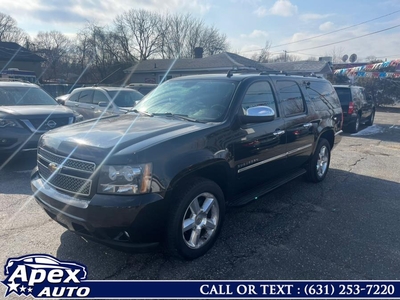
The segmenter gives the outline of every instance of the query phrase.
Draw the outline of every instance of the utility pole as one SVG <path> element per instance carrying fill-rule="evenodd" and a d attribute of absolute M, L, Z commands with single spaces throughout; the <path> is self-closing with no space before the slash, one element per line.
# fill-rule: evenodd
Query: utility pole
<path fill-rule="evenodd" d="M 284 54 L 284 60 L 286 63 L 287 59 L 287 51 L 285 50 L 283 50 Z"/>

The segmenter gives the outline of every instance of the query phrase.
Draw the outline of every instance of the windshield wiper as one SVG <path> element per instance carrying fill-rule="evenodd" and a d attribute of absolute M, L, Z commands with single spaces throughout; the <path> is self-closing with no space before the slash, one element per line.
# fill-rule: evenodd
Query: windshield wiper
<path fill-rule="evenodd" d="M 130 110 L 129 112 L 133 112 L 145 115 L 151 117 L 155 116 L 154 115 L 154 114 L 146 112 L 140 111 L 136 110 L 138 109 L 132 109 L 134 110 Z"/>
<path fill-rule="evenodd" d="M 153 113 L 153 115 L 158 116 L 169 116 L 185 120 L 193 122 L 198 122 L 202 123 L 203 122 L 194 118 L 189 117 L 188 115 L 180 114 L 175 114 L 168 112 L 166 113 Z"/>

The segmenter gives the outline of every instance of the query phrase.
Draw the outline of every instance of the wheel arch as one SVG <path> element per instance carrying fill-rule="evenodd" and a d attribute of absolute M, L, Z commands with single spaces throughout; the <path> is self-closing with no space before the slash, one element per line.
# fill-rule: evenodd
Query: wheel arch
<path fill-rule="evenodd" d="M 320 133 L 320 134 L 317 141 L 316 140 L 316 145 L 317 145 L 319 140 L 322 138 L 326 139 L 329 143 L 331 148 L 329 149 L 333 149 L 334 145 L 335 136 L 333 128 L 329 128 Z M 314 150 L 315 152 L 316 147 L 315 145 Z"/>
<path fill-rule="evenodd" d="M 190 167 L 190 169 L 183 170 L 176 175 L 171 181 L 166 193 L 166 198 L 170 198 L 180 187 L 184 186 L 187 181 L 197 177 L 208 179 L 216 183 L 221 189 L 225 197 L 225 201 L 231 195 L 232 191 L 228 183 L 231 182 L 232 177 L 230 168 L 228 163 L 224 160 L 218 160 L 207 163 L 206 165 L 202 164 Z"/>

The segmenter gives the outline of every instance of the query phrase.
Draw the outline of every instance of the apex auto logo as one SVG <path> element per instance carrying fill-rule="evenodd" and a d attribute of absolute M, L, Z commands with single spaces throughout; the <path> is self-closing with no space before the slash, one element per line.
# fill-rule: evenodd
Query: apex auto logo
<path fill-rule="evenodd" d="M 41 254 L 29 255 L 16 258 L 9 258 L 4 268 L 5 280 L 1 281 L 7 288 L 5 297 L 13 293 L 19 296 L 23 295 L 43 298 L 66 297 L 76 298 L 87 297 L 90 293 L 90 288 L 82 286 L 81 281 L 86 279 L 87 275 L 86 266 L 77 263 L 61 261 L 49 255 Z"/>

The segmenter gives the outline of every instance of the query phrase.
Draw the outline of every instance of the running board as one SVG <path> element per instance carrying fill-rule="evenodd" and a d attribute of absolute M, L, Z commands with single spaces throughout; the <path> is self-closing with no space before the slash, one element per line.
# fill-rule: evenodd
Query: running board
<path fill-rule="evenodd" d="M 228 204 L 228 206 L 234 207 L 246 205 L 248 203 L 258 199 L 273 190 L 279 187 L 284 184 L 285 184 L 306 173 L 306 169 L 299 169 L 289 174 L 272 181 L 240 194 L 231 200 Z"/>

